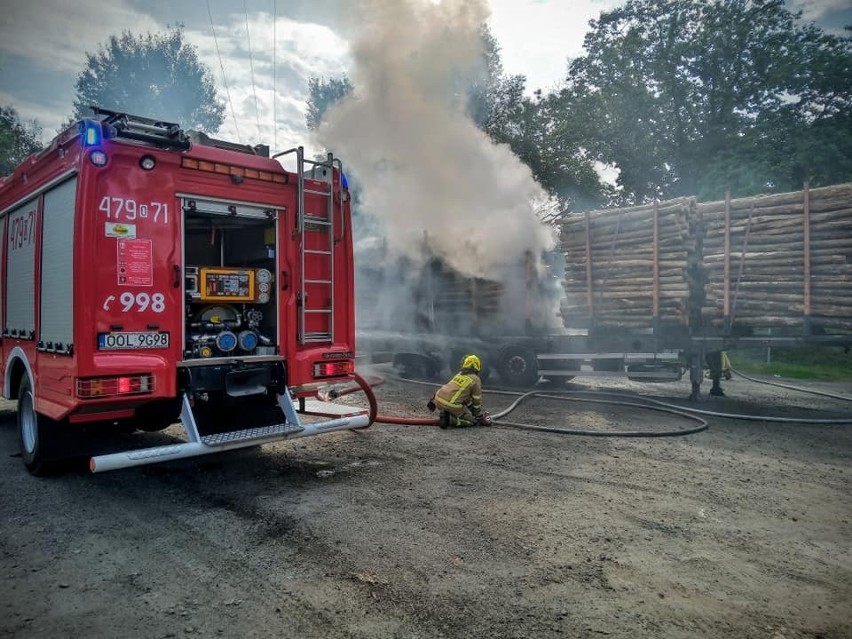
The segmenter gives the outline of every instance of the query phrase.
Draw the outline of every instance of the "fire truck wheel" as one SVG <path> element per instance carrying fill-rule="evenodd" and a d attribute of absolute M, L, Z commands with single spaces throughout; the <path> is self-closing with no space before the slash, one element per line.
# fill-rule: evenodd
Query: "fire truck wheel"
<path fill-rule="evenodd" d="M 498 357 L 498 370 L 503 381 L 512 387 L 531 387 L 538 381 L 539 377 L 537 366 L 537 359 L 534 353 L 525 347 L 518 345 L 507 345 L 500 350 Z"/>
<path fill-rule="evenodd" d="M 34 400 L 29 378 L 25 375 L 19 388 L 17 412 L 17 418 L 21 453 L 24 464 L 28 471 L 33 475 L 40 476 L 48 473 L 55 468 L 54 463 L 46 458 L 45 454 L 52 442 L 52 438 L 56 436 L 54 421 L 37 413 L 34 408 Z"/>

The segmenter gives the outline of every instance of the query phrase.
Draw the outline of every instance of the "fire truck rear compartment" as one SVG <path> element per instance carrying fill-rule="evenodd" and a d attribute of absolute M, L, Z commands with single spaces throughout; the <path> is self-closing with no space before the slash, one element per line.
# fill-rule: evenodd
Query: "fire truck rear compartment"
<path fill-rule="evenodd" d="M 275 284 L 276 260 L 276 223 L 274 210 L 259 206 L 233 204 L 184 198 L 184 324 L 183 347 L 184 373 L 181 377 L 181 387 L 206 404 L 221 406 L 226 399 L 270 394 L 284 382 L 278 355 L 277 297 Z"/>

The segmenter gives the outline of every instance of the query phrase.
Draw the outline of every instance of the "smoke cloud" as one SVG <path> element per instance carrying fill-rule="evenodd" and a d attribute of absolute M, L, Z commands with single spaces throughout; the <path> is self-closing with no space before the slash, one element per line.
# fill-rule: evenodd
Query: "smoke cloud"
<path fill-rule="evenodd" d="M 489 16 L 485 0 L 362 0 L 350 16 L 357 31 L 352 50 L 355 64 L 352 76 L 355 93 L 330 109 L 318 131 L 319 142 L 344 159 L 361 188 L 361 210 L 376 218 L 389 257 L 404 256 L 417 264 L 435 256 L 463 275 L 500 280 L 503 272 L 554 246 L 552 230 L 538 221 L 532 203 L 547 196 L 507 145 L 495 145 L 466 115 L 466 88 L 485 71 L 480 29 Z"/>

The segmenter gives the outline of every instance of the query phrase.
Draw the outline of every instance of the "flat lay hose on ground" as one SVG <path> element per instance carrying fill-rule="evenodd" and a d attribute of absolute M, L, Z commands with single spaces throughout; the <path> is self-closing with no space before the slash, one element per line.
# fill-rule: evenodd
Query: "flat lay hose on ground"
<path fill-rule="evenodd" d="M 577 436 L 646 438 L 680 436 L 698 433 L 708 428 L 708 423 L 700 415 L 731 419 L 780 423 L 797 423 L 813 425 L 833 425 L 852 424 L 852 418 L 823 419 L 730 413 L 686 407 L 651 398 L 622 393 L 603 391 L 530 391 L 525 393 L 502 390 L 490 390 L 488 393 L 517 396 L 516 400 L 508 407 L 492 416 L 495 424 L 521 429 Z M 609 431 L 563 428 L 508 421 L 504 419 L 520 405 L 533 397 L 558 401 L 570 401 L 640 408 L 679 416 L 698 423 L 696 427 L 663 431 Z M 353 373 L 355 384 L 331 391 L 328 398 L 335 398 L 361 390 L 366 394 L 370 409 L 370 424 L 356 430 L 368 429 L 373 423 L 405 425 L 438 425 L 439 420 L 435 418 L 409 418 L 378 414 L 378 406 L 373 387 L 384 383 L 385 379 L 380 376 L 372 376 L 369 381 L 357 373 Z M 844 401 L 852 401 L 850 397 L 752 378 L 734 369 L 734 373 L 750 381 L 832 398 Z M 399 377 L 400 381 L 421 385 L 433 386 L 437 384 Z"/>
<path fill-rule="evenodd" d="M 707 429 L 708 425 L 704 419 L 670 407 L 654 406 L 633 401 L 635 397 L 618 395 L 623 398 L 618 400 L 570 397 L 563 394 L 544 393 L 537 391 L 522 393 L 506 391 L 489 391 L 496 394 L 508 394 L 519 396 L 509 407 L 493 415 L 494 423 L 509 427 L 571 435 L 602 437 L 667 437 L 693 434 Z M 697 427 L 670 431 L 606 431 L 569 429 L 505 421 L 501 419 L 516 409 L 519 405 L 532 397 L 539 397 L 561 401 L 581 401 L 591 403 L 636 407 L 676 415 L 699 423 Z M 327 398 L 334 398 L 362 390 L 367 397 L 370 407 L 370 424 L 356 430 L 364 430 L 374 423 L 405 425 L 438 425 L 438 418 L 408 418 L 378 414 L 377 403 L 372 387 L 384 383 L 384 378 L 375 375 L 369 381 L 357 373 L 353 373 L 355 384 L 332 391 Z M 402 378 L 400 380 L 421 385 L 435 386 L 435 384 Z"/>

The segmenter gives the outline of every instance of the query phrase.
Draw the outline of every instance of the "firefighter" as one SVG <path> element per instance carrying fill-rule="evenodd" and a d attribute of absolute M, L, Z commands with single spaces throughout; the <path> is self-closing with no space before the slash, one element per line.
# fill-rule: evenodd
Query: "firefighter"
<path fill-rule="evenodd" d="M 705 360 L 709 370 L 709 376 L 712 381 L 712 386 L 709 392 L 710 396 L 726 396 L 720 384 L 720 379 L 724 376 L 726 380 L 730 380 L 732 375 L 730 360 L 726 351 L 714 351 L 706 354 Z"/>
<path fill-rule="evenodd" d="M 439 424 L 442 429 L 451 426 L 463 427 L 476 425 L 487 426 L 492 426 L 491 417 L 483 410 L 481 405 L 482 393 L 481 381 L 479 375 L 481 368 L 481 362 L 478 356 L 471 354 L 462 359 L 460 370 L 444 385 L 438 390 L 427 405 L 430 410 L 440 409 Z"/>

